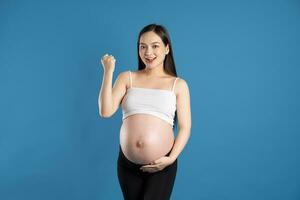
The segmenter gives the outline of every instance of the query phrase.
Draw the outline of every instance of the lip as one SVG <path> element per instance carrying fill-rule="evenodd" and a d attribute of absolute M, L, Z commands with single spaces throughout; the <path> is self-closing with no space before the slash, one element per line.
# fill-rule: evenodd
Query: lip
<path fill-rule="evenodd" d="M 156 57 L 152 58 L 145 58 L 146 62 L 148 63 L 152 63 L 156 58 Z M 150 59 L 150 60 L 149 61 L 149 59 Z"/>
<path fill-rule="evenodd" d="M 153 59 L 157 57 L 155 57 L 145 57 L 145 59 Z"/>

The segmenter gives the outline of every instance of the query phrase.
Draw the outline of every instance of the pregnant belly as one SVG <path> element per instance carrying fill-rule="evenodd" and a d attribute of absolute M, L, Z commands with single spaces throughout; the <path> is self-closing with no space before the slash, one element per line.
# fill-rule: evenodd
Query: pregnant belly
<path fill-rule="evenodd" d="M 123 152 L 126 157 L 131 161 L 137 164 L 147 164 L 167 154 L 172 148 L 174 141 L 174 136 L 172 126 L 168 123 L 159 118 L 152 115 L 146 114 L 135 114 L 124 119 L 123 123 L 120 130 L 120 145 Z"/>

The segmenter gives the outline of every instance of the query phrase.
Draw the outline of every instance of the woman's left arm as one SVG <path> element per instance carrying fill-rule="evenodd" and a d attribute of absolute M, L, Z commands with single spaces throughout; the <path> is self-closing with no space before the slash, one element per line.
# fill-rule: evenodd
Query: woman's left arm
<path fill-rule="evenodd" d="M 177 79 L 176 90 L 178 92 L 176 96 L 176 104 L 178 123 L 178 133 L 173 147 L 171 152 L 169 156 L 172 160 L 174 162 L 182 151 L 189 140 L 191 128 L 191 112 L 190 99 L 190 95 L 189 88 L 187 82 L 183 79 L 179 79 L 178 81 Z"/>
<path fill-rule="evenodd" d="M 184 148 L 187 143 L 190 136 L 191 124 L 191 117 L 190 98 L 189 89 L 187 84 L 185 80 L 181 79 L 178 79 L 176 85 L 176 104 L 178 123 L 178 133 L 174 144 L 169 156 L 164 156 L 147 165 L 142 166 L 140 169 L 145 172 L 155 172 L 159 171 L 163 169 L 167 166 L 172 164 L 177 158 Z"/>

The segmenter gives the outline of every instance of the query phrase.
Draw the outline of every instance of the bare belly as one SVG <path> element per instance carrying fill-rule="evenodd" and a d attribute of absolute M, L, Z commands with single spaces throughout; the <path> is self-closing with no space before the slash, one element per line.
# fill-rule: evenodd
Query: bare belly
<path fill-rule="evenodd" d="M 123 123 L 120 130 L 120 145 L 123 152 L 126 157 L 131 161 L 138 164 L 147 164 L 167 154 L 172 148 L 174 141 L 174 136 L 172 126 L 168 123 L 159 118 L 152 115 L 146 114 L 135 114 L 124 119 Z"/>

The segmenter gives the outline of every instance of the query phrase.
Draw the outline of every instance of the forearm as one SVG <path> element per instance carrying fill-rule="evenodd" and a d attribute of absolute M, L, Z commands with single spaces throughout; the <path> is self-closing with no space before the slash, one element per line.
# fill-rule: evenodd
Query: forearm
<path fill-rule="evenodd" d="M 99 113 L 104 116 L 110 113 L 112 106 L 112 85 L 113 75 L 113 71 L 104 71 L 103 76 L 101 88 L 100 90 L 98 99 Z"/>
<path fill-rule="evenodd" d="M 182 151 L 186 145 L 189 139 L 190 135 L 190 128 L 183 128 L 179 129 L 176 139 L 171 152 L 169 156 L 173 161 L 175 161 Z"/>

